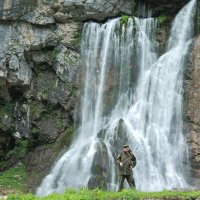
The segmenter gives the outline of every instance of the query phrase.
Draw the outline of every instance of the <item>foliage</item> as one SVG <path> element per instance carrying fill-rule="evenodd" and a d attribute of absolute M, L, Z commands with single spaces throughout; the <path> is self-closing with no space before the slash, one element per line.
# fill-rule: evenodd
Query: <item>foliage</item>
<path fill-rule="evenodd" d="M 161 25 L 167 21 L 167 16 L 164 16 L 163 15 L 156 17 L 156 18 L 159 24 L 161 24 Z"/>
<path fill-rule="evenodd" d="M 16 158 L 21 158 L 25 156 L 27 154 L 28 150 L 28 140 L 26 139 L 17 139 L 15 143 L 15 148 L 9 151 L 8 154 L 11 156 L 18 157 Z"/>
<path fill-rule="evenodd" d="M 66 84 L 65 82 L 64 88 L 65 90 L 70 92 L 72 96 L 76 96 L 77 87 L 76 89 L 73 84 L 69 82 L 67 82 Z"/>
<path fill-rule="evenodd" d="M 1 99 L 0 108 L 0 116 L 5 115 L 5 114 L 9 116 L 12 116 L 14 108 L 14 105 L 10 102 L 12 101 L 6 101 L 5 99 Z"/>
<path fill-rule="evenodd" d="M 32 101 L 30 104 L 31 108 L 30 111 L 32 115 L 36 115 L 37 117 L 38 118 L 39 118 L 41 114 L 44 110 L 43 106 L 41 106 L 43 105 L 35 101 Z"/>
<path fill-rule="evenodd" d="M 49 59 L 52 63 L 56 61 L 57 59 L 57 54 L 59 53 L 58 50 L 54 49 L 55 50 L 50 51 L 49 55 Z"/>
<path fill-rule="evenodd" d="M 31 130 L 33 135 L 38 135 L 40 131 L 40 129 L 35 127 L 34 126 Z"/>
<path fill-rule="evenodd" d="M 81 34 L 82 36 L 81 30 L 82 29 L 79 30 L 75 32 L 74 31 L 73 37 L 71 42 L 75 49 L 79 47 L 81 39 Z"/>
<path fill-rule="evenodd" d="M 17 167 L 13 167 L 1 173 L 0 174 L 0 194 L 1 192 L 1 191 L 12 190 L 15 192 L 20 192 L 24 191 L 24 183 L 26 182 L 27 178 L 27 176 L 26 171 L 24 166 L 15 166 Z"/>
<path fill-rule="evenodd" d="M 120 25 L 122 26 L 123 25 L 127 25 L 129 17 L 130 16 L 124 15 L 120 18 Z"/>
<path fill-rule="evenodd" d="M 7 200 L 28 200 L 26 199 L 33 200 L 84 200 L 129 200 L 150 199 L 192 199 L 190 200 L 195 199 L 199 197 L 200 195 L 200 191 L 183 192 L 173 191 L 153 192 L 141 192 L 134 190 L 124 190 L 121 192 L 113 192 L 103 191 L 98 189 L 92 190 L 82 189 L 78 191 L 72 190 L 68 190 L 62 194 L 52 194 L 46 197 L 36 197 L 30 194 L 26 195 L 20 195 L 18 194 L 14 195 L 10 195 Z"/>

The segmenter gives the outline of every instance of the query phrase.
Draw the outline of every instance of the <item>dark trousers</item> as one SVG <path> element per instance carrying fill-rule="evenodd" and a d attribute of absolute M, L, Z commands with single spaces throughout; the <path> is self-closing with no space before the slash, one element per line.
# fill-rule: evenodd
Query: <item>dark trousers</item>
<path fill-rule="evenodd" d="M 135 188 L 135 183 L 134 179 L 132 175 L 120 175 L 119 178 L 119 187 L 118 191 L 121 191 L 123 188 L 124 180 L 126 179 L 130 187 L 131 188 Z"/>

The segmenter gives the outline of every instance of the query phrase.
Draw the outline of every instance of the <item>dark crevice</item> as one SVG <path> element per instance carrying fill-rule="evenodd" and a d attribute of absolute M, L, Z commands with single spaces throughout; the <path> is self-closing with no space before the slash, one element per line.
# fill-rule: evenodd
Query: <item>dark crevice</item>
<path fill-rule="evenodd" d="M 8 89 L 10 96 L 13 101 L 24 101 L 25 100 L 23 96 L 23 91 L 24 89 L 18 86 L 13 86 Z"/>

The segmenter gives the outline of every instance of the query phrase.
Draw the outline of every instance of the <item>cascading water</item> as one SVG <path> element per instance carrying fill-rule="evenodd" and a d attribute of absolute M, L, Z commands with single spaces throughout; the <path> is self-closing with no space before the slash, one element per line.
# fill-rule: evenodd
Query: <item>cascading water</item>
<path fill-rule="evenodd" d="M 156 29 L 156 21 L 151 18 L 143 19 L 133 18 L 129 18 L 127 24 L 122 25 L 119 19 L 113 19 L 102 25 L 91 22 L 84 25 L 81 48 L 81 62 L 85 71 L 85 83 L 82 96 L 81 107 L 81 124 L 77 135 L 68 151 L 55 163 L 50 173 L 43 181 L 37 191 L 37 195 L 47 195 L 53 192 L 62 192 L 67 188 L 79 188 L 83 186 L 94 185 L 100 185 L 108 189 L 113 190 L 117 189 L 117 176 L 116 157 L 125 141 L 129 143 L 137 159 L 137 165 L 134 171 L 134 175 L 137 189 L 142 190 L 156 191 L 164 189 L 171 189 L 175 187 L 181 188 L 188 187 L 185 177 L 185 171 L 184 160 L 186 160 L 187 148 L 182 132 L 182 118 L 181 114 L 182 100 L 182 80 L 184 63 L 184 59 L 187 53 L 193 27 L 192 24 L 196 0 L 193 0 L 183 8 L 177 16 L 174 22 L 169 40 L 167 49 L 165 54 L 158 58 L 156 49 L 158 45 L 156 41 L 155 33 Z"/>

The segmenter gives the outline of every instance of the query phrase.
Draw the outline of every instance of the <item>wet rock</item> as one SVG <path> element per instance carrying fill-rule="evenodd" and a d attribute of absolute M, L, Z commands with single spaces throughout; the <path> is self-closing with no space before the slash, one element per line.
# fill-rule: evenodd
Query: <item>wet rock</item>
<path fill-rule="evenodd" d="M 108 161 L 109 159 L 106 145 L 102 142 L 104 141 L 99 140 L 96 145 L 96 151 L 93 162 L 91 170 L 92 175 L 89 180 L 88 185 L 88 186 L 90 189 L 99 188 L 107 188 L 106 186 L 107 182 L 108 170 Z"/>
<path fill-rule="evenodd" d="M 187 70 L 186 78 L 185 82 L 184 107 L 184 131 L 186 135 L 189 148 L 189 156 L 191 164 L 193 176 L 193 181 L 195 185 L 199 185 L 200 175 L 200 100 L 199 102 L 200 96 L 200 78 L 199 80 L 200 74 L 200 37 L 197 37 L 194 41 L 193 47 L 191 51 L 190 65 Z"/>
<path fill-rule="evenodd" d="M 116 124 L 115 129 L 115 134 L 109 136 L 109 142 L 112 148 L 110 150 L 113 155 L 114 159 L 114 164 L 113 162 L 109 160 L 108 151 L 108 146 L 107 148 L 105 141 L 106 140 L 105 136 L 106 131 L 107 133 L 106 135 L 109 135 L 109 127 L 106 129 L 102 130 L 98 133 L 98 137 L 99 139 L 96 144 L 96 151 L 92 165 L 91 170 L 92 175 L 89 180 L 88 185 L 89 188 L 93 189 L 97 187 L 100 188 L 108 188 L 106 185 L 110 183 L 111 175 L 109 170 L 110 164 L 114 165 L 115 171 L 117 171 L 117 166 L 116 161 L 118 153 L 121 151 L 123 145 L 127 143 L 126 130 L 125 125 L 124 127 L 124 122 L 121 118 Z"/>
<path fill-rule="evenodd" d="M 137 4 L 143 4 L 147 7 L 151 8 L 153 17 L 154 16 L 175 16 L 182 7 L 186 5 L 189 1 L 190 0 L 175 0 L 171 1 L 165 0 L 156 0 L 158 1 L 150 0 L 136 0 Z M 139 10 L 138 11 L 139 13 Z"/>
<path fill-rule="evenodd" d="M 119 119 L 116 123 L 115 128 L 115 133 L 112 137 L 112 142 L 113 148 L 114 148 L 116 152 L 121 150 L 124 144 L 127 144 L 128 142 L 126 135 L 127 132 L 126 127 L 124 124 L 124 123 L 123 119 Z M 102 130 L 98 133 L 98 137 L 102 139 L 103 140 L 105 140 L 105 136 L 106 132 L 109 132 L 109 128 L 107 129 Z"/>
<path fill-rule="evenodd" d="M 88 182 L 88 188 L 91 189 L 99 188 L 103 189 L 104 188 L 105 190 L 106 186 L 106 182 L 105 178 L 104 178 L 101 176 L 91 176 Z"/>

